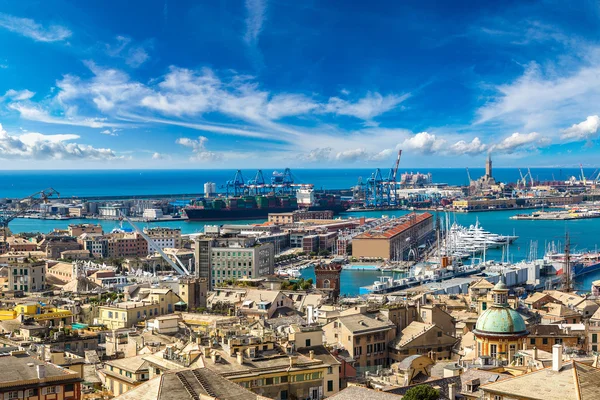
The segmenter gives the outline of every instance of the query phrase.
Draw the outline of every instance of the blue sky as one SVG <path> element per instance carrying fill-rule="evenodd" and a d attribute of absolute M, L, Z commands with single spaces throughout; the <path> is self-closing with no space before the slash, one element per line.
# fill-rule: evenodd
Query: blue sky
<path fill-rule="evenodd" d="M 392 166 L 399 148 L 403 150 L 402 165 L 409 167 L 459 167 L 481 165 L 488 152 L 492 152 L 496 166 L 599 166 L 597 145 L 600 123 L 600 6 L 595 2 L 569 2 L 385 1 L 355 2 L 275 0 L 203 1 L 20 1 L 0 0 L 0 169 L 71 168 L 170 168 L 339 167 Z"/>

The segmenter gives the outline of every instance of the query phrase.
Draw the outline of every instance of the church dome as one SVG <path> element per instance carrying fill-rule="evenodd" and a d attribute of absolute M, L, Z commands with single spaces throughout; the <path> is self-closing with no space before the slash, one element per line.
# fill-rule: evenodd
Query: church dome
<path fill-rule="evenodd" d="M 528 334 L 524 320 L 519 313 L 509 307 L 500 306 L 494 305 L 480 315 L 475 326 L 475 335 L 515 335 L 522 336 Z"/>

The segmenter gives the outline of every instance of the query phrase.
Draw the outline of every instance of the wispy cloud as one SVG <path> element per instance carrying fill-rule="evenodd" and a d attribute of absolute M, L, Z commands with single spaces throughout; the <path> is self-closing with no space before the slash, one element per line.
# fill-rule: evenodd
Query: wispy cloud
<path fill-rule="evenodd" d="M 50 25 L 45 27 L 28 18 L 22 18 L 3 13 L 0 13 L 0 27 L 40 42 L 50 42 L 63 41 L 70 37 L 73 33 L 67 28 L 60 25 Z"/>
<path fill-rule="evenodd" d="M 23 119 L 53 124 L 63 125 L 80 126 L 93 128 L 116 127 L 121 127 L 125 125 L 120 123 L 107 122 L 106 119 L 99 118 L 60 117 L 50 115 L 48 111 L 36 106 L 31 106 L 20 103 L 11 103 L 9 108 L 18 112 Z"/>
<path fill-rule="evenodd" d="M 256 45 L 260 34 L 263 28 L 263 24 L 266 18 L 267 0 L 246 0 L 245 4 L 247 13 L 246 21 L 246 31 L 244 37 L 244 39 L 248 45 Z"/>
<path fill-rule="evenodd" d="M 106 53 L 110 56 L 116 58 L 124 59 L 126 64 L 133 68 L 138 68 L 147 61 L 150 57 L 147 49 L 151 47 L 150 41 L 143 45 L 133 43 L 133 40 L 129 37 L 120 35 L 115 38 L 115 44 L 106 44 Z"/>

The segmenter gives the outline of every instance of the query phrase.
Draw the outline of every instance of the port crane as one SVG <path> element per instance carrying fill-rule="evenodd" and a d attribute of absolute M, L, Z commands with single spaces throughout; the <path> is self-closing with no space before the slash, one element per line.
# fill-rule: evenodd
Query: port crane
<path fill-rule="evenodd" d="M 135 230 L 138 233 L 145 239 L 150 247 L 158 253 L 159 253 L 164 260 L 179 274 L 185 276 L 191 275 L 189 271 L 175 254 L 173 255 L 177 262 L 177 264 L 163 252 L 163 250 L 155 243 L 153 239 L 147 236 L 138 226 L 134 224 L 132 220 L 126 216 L 123 212 L 119 211 L 121 218 L 125 219 Z"/>
<path fill-rule="evenodd" d="M 526 177 L 527 175 L 524 176 L 520 168 L 519 169 L 520 179 L 518 183 L 520 184 L 517 186 L 525 187 L 527 186 Z"/>
<path fill-rule="evenodd" d="M 532 189 L 534 186 L 534 180 L 530 170 L 530 168 L 528 168 L 528 173 L 530 180 Z"/>
<path fill-rule="evenodd" d="M 279 194 L 287 194 L 294 195 L 297 188 L 313 188 L 313 184 L 305 184 L 295 183 L 291 170 L 288 167 L 282 172 L 274 171 L 270 181 L 265 180 L 262 170 L 258 170 L 254 178 L 249 180 L 245 181 L 241 170 L 237 170 L 233 179 L 226 182 L 225 188 L 227 197 L 232 196 L 236 197 L 246 195 L 256 195 L 265 194 L 268 192 L 273 192 Z"/>
<path fill-rule="evenodd" d="M 55 195 L 59 198 L 60 194 L 52 188 L 47 188 L 24 198 L 18 200 L 13 210 L 6 209 L 0 210 L 0 230 L 1 228 L 3 237 L 1 245 L 5 246 L 8 230 L 8 226 L 11 221 L 26 214 L 27 212 L 32 210 L 37 206 L 44 203 L 47 203 L 49 198 Z"/>
<path fill-rule="evenodd" d="M 367 179 L 366 188 L 365 205 L 369 207 L 396 206 L 398 201 L 397 192 L 397 173 L 399 166 L 402 150 L 399 150 L 397 158 L 394 167 L 389 169 L 388 176 L 384 178 L 380 168 L 377 168 L 373 174 Z"/>
<path fill-rule="evenodd" d="M 584 186 L 587 184 L 585 174 L 584 176 L 584 172 L 582 164 L 580 164 L 581 178 L 581 180 Z"/>

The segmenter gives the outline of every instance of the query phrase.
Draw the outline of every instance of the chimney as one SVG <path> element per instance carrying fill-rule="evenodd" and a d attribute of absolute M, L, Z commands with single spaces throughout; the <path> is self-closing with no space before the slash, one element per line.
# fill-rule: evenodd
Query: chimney
<path fill-rule="evenodd" d="M 562 368 L 562 354 L 563 352 L 562 345 L 558 344 L 552 346 L 552 370 L 556 372 L 559 372 Z"/>
<path fill-rule="evenodd" d="M 533 359 L 535 362 L 538 358 L 538 351 L 537 347 L 534 346 L 533 349 Z"/>
<path fill-rule="evenodd" d="M 290 364 L 290 368 L 293 368 L 295 366 L 297 359 L 297 357 L 295 356 L 290 356 L 289 358 Z"/>
<path fill-rule="evenodd" d="M 214 362 L 215 364 L 217 359 L 216 352 L 211 352 L 211 359 L 214 365 Z"/>
<path fill-rule="evenodd" d="M 449 383 L 448 386 L 448 398 L 451 400 L 455 400 L 456 394 L 456 392 L 455 383 Z"/>
<path fill-rule="evenodd" d="M 43 379 L 47 376 L 46 375 L 45 365 L 41 364 L 42 365 L 36 365 L 36 370 L 38 379 Z"/>
<path fill-rule="evenodd" d="M 309 357 L 312 361 L 314 358 L 314 350 L 310 350 L 309 353 Z"/>
<path fill-rule="evenodd" d="M 243 363 L 243 355 L 239 350 L 237 353 L 237 360 L 238 364 L 242 365 Z"/>

